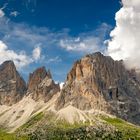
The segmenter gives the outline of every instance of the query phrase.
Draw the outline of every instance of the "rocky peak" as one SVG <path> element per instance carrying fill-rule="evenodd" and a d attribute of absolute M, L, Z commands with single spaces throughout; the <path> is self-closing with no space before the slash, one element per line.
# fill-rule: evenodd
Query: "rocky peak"
<path fill-rule="evenodd" d="M 36 88 L 36 86 L 42 82 L 46 77 L 51 78 L 52 78 L 51 74 L 49 70 L 47 72 L 45 68 L 46 67 L 39 67 L 41 68 L 37 68 L 32 74 L 31 72 L 29 76 L 28 89 L 29 91 L 34 90 L 32 89 Z"/>
<path fill-rule="evenodd" d="M 14 61 L 6 61 L 0 65 L 0 104 L 12 105 L 13 104 L 17 102 L 23 97 L 26 92 L 26 84 L 22 77 L 20 75 L 17 71 L 15 66 L 13 62 Z"/>
<path fill-rule="evenodd" d="M 72 82 L 77 81 L 77 82 L 81 80 L 81 81 L 85 79 L 86 78 L 91 78 L 92 75 L 93 81 L 94 77 L 98 77 L 98 79 L 102 78 L 104 82 L 105 82 L 109 83 L 106 85 L 111 86 L 109 85 L 113 84 L 114 80 L 111 80 L 111 77 L 115 77 L 116 81 L 119 77 L 121 73 L 123 75 L 127 73 L 122 72 L 125 70 L 126 72 L 124 65 L 123 66 L 123 61 L 114 61 L 111 57 L 107 56 L 105 56 L 99 52 L 96 53 L 87 55 L 80 60 L 76 61 L 74 64 L 74 65 L 71 70 L 67 76 L 67 82 Z M 110 78 L 110 80 L 109 80 L 105 78 Z"/>
<path fill-rule="evenodd" d="M 1 73 L 0 79 L 5 80 L 5 81 L 15 77 L 16 72 L 16 68 L 13 62 L 14 61 L 5 61 L 5 62 L 1 64 L 0 69 L 0 75 Z"/>
<path fill-rule="evenodd" d="M 46 101 L 47 101 L 55 94 L 60 91 L 60 89 L 59 84 L 55 84 L 55 83 L 52 78 L 50 70 L 47 71 L 45 68 L 46 67 L 39 67 L 41 68 L 37 68 L 34 72 L 29 75 L 28 90 L 28 94 L 30 94 L 34 100 L 41 100 L 39 99 Z"/>
<path fill-rule="evenodd" d="M 96 53 L 87 55 L 81 59 L 75 62 L 74 65 L 70 71 L 67 76 L 67 79 L 62 90 L 59 98 L 56 104 L 56 108 L 59 109 L 63 107 L 67 106 L 70 104 L 78 108 L 83 110 L 92 109 L 104 111 L 111 114 L 116 115 L 119 117 L 132 121 L 136 123 L 140 122 L 140 111 L 138 107 L 140 104 L 140 90 L 139 85 L 140 85 L 139 81 L 136 76 L 135 72 L 127 70 L 123 64 L 123 61 L 114 61 L 111 57 L 102 55 L 102 54 L 98 52 Z"/>

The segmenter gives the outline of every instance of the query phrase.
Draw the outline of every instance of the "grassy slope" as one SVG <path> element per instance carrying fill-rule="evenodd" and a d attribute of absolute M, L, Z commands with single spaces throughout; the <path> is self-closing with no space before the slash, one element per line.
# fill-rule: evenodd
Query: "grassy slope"
<path fill-rule="evenodd" d="M 138 127 L 129 123 L 128 123 L 125 121 L 121 119 L 117 118 L 112 118 L 102 117 L 103 121 L 104 120 L 109 124 L 115 126 L 121 133 L 122 131 L 122 134 L 124 138 L 125 139 L 129 139 L 129 138 L 133 139 L 137 139 L 140 140 L 140 127 Z"/>
<path fill-rule="evenodd" d="M 88 127 L 89 126 L 89 122 L 85 123 L 86 124 L 80 123 L 70 124 L 64 120 L 62 120 L 56 121 L 56 116 L 55 118 L 54 114 L 49 113 L 45 115 L 45 114 L 41 112 L 35 116 L 34 116 L 26 123 L 15 132 L 15 134 L 8 134 L 4 131 L 0 131 L 0 140 L 29 140 L 27 139 L 33 140 L 37 140 L 35 139 L 42 140 L 42 139 L 49 140 L 77 140 L 75 139 L 84 140 L 92 140 L 96 139 L 101 140 L 111 140 L 109 139 L 116 140 L 130 140 L 128 139 L 135 140 L 140 140 L 140 128 L 126 122 L 120 119 L 116 118 L 112 118 L 101 116 L 100 119 L 103 120 L 101 127 L 96 126 L 92 126 Z M 26 134 L 26 136 L 22 137 L 16 137 L 16 135 L 23 135 L 21 134 Z M 115 131 L 111 130 L 112 125 L 115 129 Z M 110 129 L 106 129 L 106 127 L 109 127 Z"/>
<path fill-rule="evenodd" d="M 15 136 L 17 135 L 13 133 L 11 134 L 10 134 L 2 130 L 0 130 L 0 140 L 28 140 L 28 137 L 26 136 Z"/>

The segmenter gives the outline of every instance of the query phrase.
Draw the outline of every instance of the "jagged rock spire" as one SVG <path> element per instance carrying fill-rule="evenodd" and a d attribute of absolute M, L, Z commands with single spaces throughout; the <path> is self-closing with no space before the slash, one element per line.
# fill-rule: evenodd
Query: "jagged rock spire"
<path fill-rule="evenodd" d="M 20 75 L 17 71 L 15 66 L 13 62 L 14 61 L 6 61 L 0 65 L 0 104 L 12 105 L 13 104 L 17 102 L 23 97 L 26 92 L 26 84 L 22 77 Z"/>
<path fill-rule="evenodd" d="M 51 73 L 49 69 L 48 71 L 44 68 L 46 67 L 39 67 L 41 68 L 37 68 L 34 72 L 29 75 L 28 88 L 28 94 L 32 94 L 31 95 L 34 100 L 42 100 L 47 101 L 55 94 L 60 91 L 60 89 L 59 84 L 55 84 L 55 83 L 52 79 Z"/>

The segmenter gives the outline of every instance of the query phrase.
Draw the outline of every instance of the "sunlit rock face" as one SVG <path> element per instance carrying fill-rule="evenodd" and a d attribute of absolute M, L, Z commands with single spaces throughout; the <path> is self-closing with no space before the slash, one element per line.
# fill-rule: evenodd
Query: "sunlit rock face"
<path fill-rule="evenodd" d="M 11 61 L 5 61 L 4 63 L 0 65 L 0 104 L 3 105 L 11 105 L 16 103 L 20 100 L 21 100 L 24 95 L 25 95 L 26 91 L 26 84 L 22 77 L 20 75 L 17 71 L 15 66 L 13 62 Z"/>
<path fill-rule="evenodd" d="M 27 94 L 30 94 L 34 100 L 42 100 L 46 102 L 55 94 L 60 91 L 60 89 L 59 84 L 55 84 L 55 83 L 52 78 L 51 74 L 49 70 L 47 72 L 45 68 L 46 67 L 39 67 L 41 68 L 37 68 L 34 72 L 29 75 L 28 89 Z"/>
<path fill-rule="evenodd" d="M 87 55 L 80 60 L 76 61 L 69 73 L 68 73 L 66 82 L 65 83 L 61 92 L 61 94 L 57 101 L 56 106 L 57 109 L 59 109 L 69 105 L 70 104 L 78 108 L 83 110 L 87 110 L 91 109 L 104 111 L 108 113 L 112 114 L 127 120 L 131 122 L 138 123 L 140 124 L 140 108 L 139 110 L 140 102 L 140 83 L 136 73 L 135 70 L 128 70 L 124 67 L 123 62 L 124 61 L 114 61 L 111 57 L 102 55 L 102 54 L 98 52 L 93 54 Z"/>

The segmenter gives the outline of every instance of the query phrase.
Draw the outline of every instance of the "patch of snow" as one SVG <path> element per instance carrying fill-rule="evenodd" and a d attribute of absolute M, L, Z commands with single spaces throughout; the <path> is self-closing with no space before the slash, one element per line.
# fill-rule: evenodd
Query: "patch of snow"
<path fill-rule="evenodd" d="M 64 82 L 62 82 L 58 85 L 60 85 L 60 89 L 62 89 L 64 85 Z"/>

